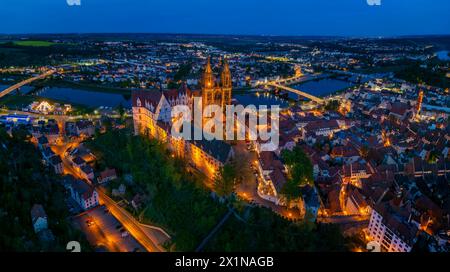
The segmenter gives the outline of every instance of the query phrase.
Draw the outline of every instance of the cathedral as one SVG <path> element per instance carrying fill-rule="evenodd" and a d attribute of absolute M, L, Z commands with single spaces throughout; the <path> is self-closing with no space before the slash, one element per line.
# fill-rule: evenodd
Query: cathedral
<path fill-rule="evenodd" d="M 220 79 L 216 80 L 211 65 L 210 58 L 208 58 L 203 74 L 200 85 L 200 90 L 192 91 L 184 84 L 178 89 L 166 90 L 162 91 L 156 90 L 140 90 L 132 92 L 132 106 L 135 135 L 145 135 L 159 140 L 168 144 L 169 148 L 178 156 L 188 158 L 191 164 L 204 173 L 209 177 L 213 177 L 226 162 L 233 157 L 233 151 L 230 145 L 222 141 L 216 140 L 212 141 L 202 140 L 187 140 L 176 138 L 171 136 L 171 127 L 174 121 L 172 114 L 172 107 L 179 105 L 184 105 L 193 108 L 193 102 L 195 97 L 201 97 L 203 109 L 209 105 L 216 105 L 221 106 L 225 111 L 225 106 L 231 104 L 232 84 L 231 74 L 227 60 L 223 61 L 222 70 L 220 74 Z"/>
<path fill-rule="evenodd" d="M 204 69 L 202 77 L 200 81 L 200 90 L 192 91 L 184 84 L 178 89 L 174 89 L 161 91 L 151 90 L 143 90 L 133 92 L 133 107 L 140 108 L 146 108 L 152 112 L 152 119 L 159 122 L 166 123 L 170 126 L 172 121 L 171 116 L 171 108 L 178 105 L 186 105 L 193 109 L 193 101 L 195 97 L 202 97 L 202 107 L 204 110 L 207 105 L 217 105 L 222 107 L 225 112 L 226 105 L 231 105 L 232 93 L 232 79 L 230 69 L 227 61 L 223 60 L 219 79 L 215 78 L 209 57 Z"/>

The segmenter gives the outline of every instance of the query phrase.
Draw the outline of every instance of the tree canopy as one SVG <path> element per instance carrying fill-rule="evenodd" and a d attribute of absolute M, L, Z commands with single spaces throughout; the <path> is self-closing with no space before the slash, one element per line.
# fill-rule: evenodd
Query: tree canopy
<path fill-rule="evenodd" d="M 220 170 L 217 174 L 215 178 L 214 185 L 214 189 L 217 194 L 222 197 L 228 197 L 232 195 L 234 191 L 236 185 L 237 175 L 235 166 L 232 164 L 225 164 Z"/>
<path fill-rule="evenodd" d="M 90 247 L 81 232 L 73 228 L 69 218 L 68 209 L 65 204 L 66 194 L 65 190 L 61 183 L 61 177 L 55 175 L 43 166 L 39 152 L 29 141 L 30 136 L 26 129 L 15 129 L 11 137 L 0 127 L 0 250 L 13 251 L 66 251 L 65 247 L 68 241 L 81 241 L 83 251 L 89 251 Z M 51 243 L 44 243 L 39 240 L 33 229 L 30 211 L 34 204 L 42 205 L 48 217 L 48 226 L 55 237 L 55 241 Z"/>
<path fill-rule="evenodd" d="M 332 100 L 330 101 L 326 104 L 324 108 L 326 109 L 324 110 L 331 111 L 338 111 L 340 106 L 340 102 L 337 100 Z"/>
<path fill-rule="evenodd" d="M 193 251 L 220 221 L 228 211 L 226 204 L 215 201 L 200 179 L 193 174 L 186 172 L 185 163 L 170 156 L 161 143 L 138 136 L 133 136 L 130 131 L 123 129 L 109 131 L 89 143 L 96 156 L 105 164 L 115 167 L 122 173 L 132 173 L 134 185 L 126 188 L 132 190 L 140 190 L 149 196 L 144 206 L 143 222 L 161 226 L 171 234 L 173 244 L 168 246 L 168 250 L 185 251 Z M 326 225 L 317 226 L 313 223 L 303 222 L 291 222 L 280 217 L 270 210 L 257 207 L 249 209 L 246 202 L 237 200 L 234 206 L 242 206 L 241 212 L 235 211 L 206 245 L 204 251 L 251 251 L 310 250 L 316 251 L 325 250 L 346 250 L 344 240 L 337 227 Z M 233 191 L 233 183 L 240 174 L 236 167 L 242 160 L 235 160 L 221 168 L 221 177 L 216 185 L 225 197 Z M 289 161 L 298 162 L 298 149 L 288 156 Z"/>
<path fill-rule="evenodd" d="M 282 150 L 281 156 L 284 162 L 288 169 L 288 180 L 284 186 L 283 192 L 287 197 L 296 198 L 300 196 L 299 187 L 306 185 L 313 185 L 314 180 L 313 177 L 313 166 L 309 158 L 299 146 L 295 146 L 292 151 L 288 150 Z"/>

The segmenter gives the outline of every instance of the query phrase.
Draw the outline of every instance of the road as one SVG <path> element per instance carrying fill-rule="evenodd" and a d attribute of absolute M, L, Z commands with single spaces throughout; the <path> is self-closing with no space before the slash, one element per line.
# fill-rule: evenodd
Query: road
<path fill-rule="evenodd" d="M 356 225 L 360 224 L 364 224 L 368 222 L 370 218 L 370 216 L 363 216 L 356 215 L 352 216 L 338 216 L 322 217 L 318 217 L 317 221 L 323 223 L 330 223 L 343 225 L 352 224 Z"/>
<path fill-rule="evenodd" d="M 250 177 L 245 180 L 236 188 L 236 192 L 239 197 L 247 201 L 270 209 L 286 219 L 294 220 L 303 219 L 304 213 L 296 208 L 289 208 L 277 205 L 274 203 L 264 199 L 259 196 L 257 192 L 257 187 L 258 183 L 257 178 L 251 173 Z M 250 155 L 246 167 L 251 168 L 251 163 L 257 160 L 257 156 L 255 152 L 250 152 L 246 149 L 246 145 L 245 141 L 238 141 L 234 148 L 237 157 L 241 153 L 249 153 Z"/>
<path fill-rule="evenodd" d="M 163 252 L 165 251 L 162 247 L 158 245 L 156 237 L 152 237 L 146 234 L 134 217 L 121 207 L 113 200 L 100 190 L 97 190 L 99 194 L 100 202 L 106 206 L 114 216 L 136 240 L 150 252 Z"/>
<path fill-rule="evenodd" d="M 100 203 L 106 206 L 114 217 L 122 224 L 125 228 L 147 251 L 152 252 L 161 252 L 166 251 L 155 241 L 158 241 L 156 237 L 150 237 L 141 227 L 139 222 L 131 215 L 125 210 L 121 207 L 113 200 L 107 196 L 101 188 L 96 188 L 99 195 Z M 78 144 L 78 142 L 71 142 L 73 143 L 68 143 L 51 148 L 56 154 L 60 155 L 63 162 L 65 174 L 69 174 L 81 180 L 82 180 L 90 185 L 90 182 L 81 177 L 78 173 L 72 166 L 70 162 L 65 153 L 65 150 L 70 147 L 75 148 Z"/>
<path fill-rule="evenodd" d="M 94 208 L 73 217 L 73 222 L 85 233 L 90 244 L 96 245 L 96 249 L 100 249 L 104 248 L 110 252 L 133 252 L 138 251 L 142 252 L 145 251 L 144 247 L 138 243 L 138 241 L 131 235 L 127 235 L 122 225 L 111 213 L 105 206 L 98 206 Z"/>
<path fill-rule="evenodd" d="M 6 95 L 21 87 L 31 83 L 33 81 L 42 79 L 55 73 L 56 73 L 56 70 L 49 70 L 43 74 L 33 77 L 18 83 L 0 92 L 0 98 L 1 98 Z"/>
<path fill-rule="evenodd" d="M 83 217 L 78 217 L 73 219 L 73 221 L 77 226 L 77 228 L 85 234 L 88 241 L 91 245 L 96 245 L 96 247 L 103 247 L 109 252 L 121 252 L 121 249 L 115 244 L 109 241 L 108 237 L 105 234 L 98 225 L 97 223 L 96 223 L 89 227 L 87 227 L 85 222 L 83 221 L 89 217 L 85 216 L 81 216 Z"/>

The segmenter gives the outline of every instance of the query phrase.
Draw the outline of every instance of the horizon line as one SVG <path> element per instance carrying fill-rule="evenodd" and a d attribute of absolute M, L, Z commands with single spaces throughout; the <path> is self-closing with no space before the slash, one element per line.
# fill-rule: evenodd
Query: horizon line
<path fill-rule="evenodd" d="M 28 36 L 51 35 L 113 35 L 140 35 L 180 35 L 191 36 L 195 35 L 208 36 L 218 36 L 241 37 L 261 37 L 288 38 L 316 38 L 320 37 L 325 38 L 404 38 L 413 37 L 450 36 L 450 33 L 446 34 L 409 34 L 387 35 L 328 35 L 330 34 L 322 35 L 317 35 L 313 34 L 309 35 L 291 34 L 287 35 L 273 34 L 238 34 L 216 33 L 195 33 L 161 32 L 38 32 L 34 33 L 0 33 L 0 36 Z"/>

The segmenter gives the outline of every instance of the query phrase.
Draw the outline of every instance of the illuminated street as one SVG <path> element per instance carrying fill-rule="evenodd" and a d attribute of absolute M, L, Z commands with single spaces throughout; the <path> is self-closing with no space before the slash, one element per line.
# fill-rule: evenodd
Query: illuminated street
<path fill-rule="evenodd" d="M 281 206 L 260 197 L 257 192 L 257 186 L 258 182 L 256 177 L 252 174 L 248 180 L 243 180 L 243 182 L 236 188 L 236 192 L 239 197 L 248 202 L 268 208 L 284 217 L 285 218 L 291 220 L 298 220 L 304 218 L 304 212 L 303 212 L 296 208 L 291 209 L 286 207 Z M 249 159 L 247 167 L 251 168 L 251 163 L 256 161 L 257 157 L 256 152 L 250 152 L 246 149 L 246 145 L 245 141 L 237 141 L 237 145 L 235 147 L 235 153 L 245 153 L 249 154 Z"/>
<path fill-rule="evenodd" d="M 74 217 L 73 220 L 77 225 L 87 236 L 89 242 L 99 248 L 105 248 L 110 252 L 121 252 L 146 251 L 136 240 L 132 235 L 128 235 L 118 220 L 103 206 L 100 206 Z"/>
<path fill-rule="evenodd" d="M 159 240 L 155 237 L 151 237 L 148 232 L 145 232 L 133 216 L 131 215 L 121 207 L 115 203 L 115 201 L 108 197 L 99 187 L 97 191 L 99 195 L 100 201 L 101 204 L 105 205 L 110 212 L 124 227 L 147 251 L 152 252 L 160 252 L 165 250 L 155 241 Z M 75 148 L 79 143 L 77 142 L 73 142 L 54 147 L 53 149 L 55 153 L 61 156 L 64 165 L 64 169 L 65 173 L 73 176 L 88 183 L 90 182 L 85 181 L 72 166 L 69 160 L 65 151 L 68 147 Z"/>

